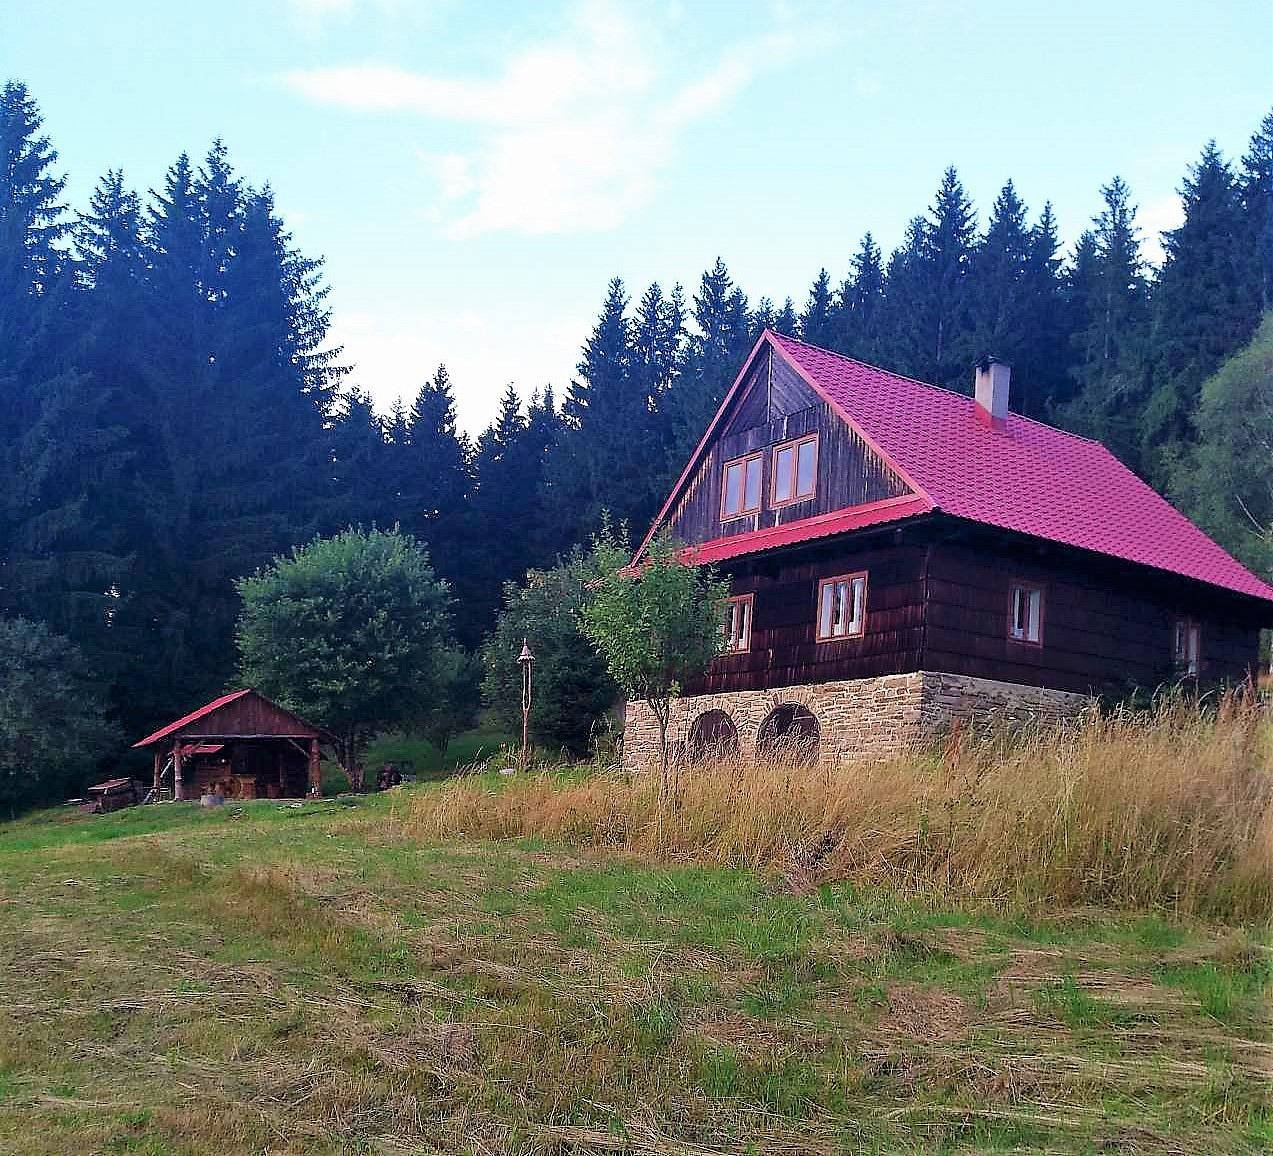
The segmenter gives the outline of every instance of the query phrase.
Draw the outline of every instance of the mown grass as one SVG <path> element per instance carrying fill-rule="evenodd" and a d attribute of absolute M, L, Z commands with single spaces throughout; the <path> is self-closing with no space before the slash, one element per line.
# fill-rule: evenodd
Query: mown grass
<path fill-rule="evenodd" d="M 409 816 L 446 788 L 432 785 L 344 802 L 254 803 L 211 812 L 180 803 L 95 818 L 50 813 L 0 829 L 0 1153 L 143 1152 L 154 1154 L 472 1152 L 529 1154 L 800 1152 L 1260 1152 L 1270 1139 L 1269 939 L 1265 928 L 1217 925 L 1167 914 L 957 902 L 849 882 L 792 883 L 737 867 L 655 862 L 526 837 L 489 841 L 411 835 Z"/>

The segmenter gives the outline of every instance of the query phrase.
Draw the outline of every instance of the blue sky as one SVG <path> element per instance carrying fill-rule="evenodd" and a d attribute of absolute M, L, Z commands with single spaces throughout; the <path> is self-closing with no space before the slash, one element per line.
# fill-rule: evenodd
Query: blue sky
<path fill-rule="evenodd" d="M 899 241 L 907 220 L 929 202 L 944 166 L 954 162 L 983 214 L 1008 176 L 1035 211 L 1050 196 L 1069 240 L 1099 208 L 1099 186 L 1117 172 L 1131 183 L 1147 237 L 1176 223 L 1178 180 L 1210 136 L 1235 157 L 1273 101 L 1273 3 L 1254 2 L 853 3 L 836 0 L 701 0 L 697 3 L 573 0 L 537 4 L 414 0 L 227 0 L 197 5 L 158 0 L 4 0 L 0 5 L 0 75 L 25 79 L 40 103 L 78 206 L 106 167 L 121 165 L 134 186 L 152 188 L 181 149 L 200 154 L 220 135 L 248 180 L 271 184 L 302 249 L 327 257 L 336 332 L 361 383 L 386 407 L 445 361 L 453 370 L 463 426 L 481 428 L 509 380 L 525 390 L 551 381 L 564 391 L 610 276 L 621 275 L 635 296 L 651 279 L 692 287 L 718 253 L 751 295 L 802 298 L 821 264 L 839 280 L 861 233 L 870 228 L 887 250 Z"/>

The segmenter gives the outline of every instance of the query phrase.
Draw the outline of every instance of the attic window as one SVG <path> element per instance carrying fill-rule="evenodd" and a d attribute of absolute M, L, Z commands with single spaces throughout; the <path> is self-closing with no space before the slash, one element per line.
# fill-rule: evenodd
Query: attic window
<path fill-rule="evenodd" d="M 1200 627 L 1196 621 L 1188 619 L 1178 619 L 1175 624 L 1173 640 L 1173 654 L 1174 664 L 1179 674 L 1189 677 L 1197 677 L 1199 670 L 1199 655 Z"/>
<path fill-rule="evenodd" d="M 775 446 L 773 453 L 771 506 L 776 507 L 813 497 L 816 491 L 818 439 L 817 434 Z"/>
<path fill-rule="evenodd" d="M 722 489 L 721 520 L 736 518 L 760 511 L 763 461 L 761 453 L 741 458 L 725 463 Z"/>
<path fill-rule="evenodd" d="M 730 598 L 727 602 L 724 625 L 725 647 L 727 653 L 743 653 L 749 651 L 753 615 L 754 595 L 747 594 Z"/>
<path fill-rule="evenodd" d="M 818 600 L 818 615 L 816 637 L 819 642 L 861 636 L 864 630 L 865 604 L 867 581 L 867 573 L 857 573 L 822 580 L 819 585 Z"/>
<path fill-rule="evenodd" d="M 1043 591 L 1040 587 L 1024 584 L 1014 584 L 1011 588 L 1009 632 L 1009 637 L 1015 641 L 1041 646 L 1042 630 Z"/>

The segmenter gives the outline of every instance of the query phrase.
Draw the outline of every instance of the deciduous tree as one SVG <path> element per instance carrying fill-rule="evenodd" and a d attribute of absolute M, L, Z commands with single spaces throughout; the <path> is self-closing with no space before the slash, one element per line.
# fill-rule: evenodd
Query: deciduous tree
<path fill-rule="evenodd" d="M 664 535 L 651 542 L 637 566 L 627 567 L 628 555 L 613 535 L 604 534 L 595 541 L 591 564 L 600 576 L 592 582 L 581 618 L 582 630 L 603 656 L 612 679 L 629 697 L 643 701 L 654 715 L 658 729 L 661 773 L 660 798 L 665 803 L 677 794 L 668 751 L 668 729 L 671 704 L 679 696 L 686 681 L 703 673 L 724 646 L 722 625 L 728 586 L 709 569 L 692 567 L 680 559 L 676 542 Z"/>
<path fill-rule="evenodd" d="M 400 532 L 352 529 L 328 539 L 318 538 L 235 584 L 242 601 L 237 631 L 241 679 L 286 707 L 330 729 L 340 740 L 342 765 L 350 774 L 362 742 L 374 731 L 417 721 L 438 704 L 446 685 L 452 634 L 449 589 L 435 577 L 425 549 L 412 537 Z"/>

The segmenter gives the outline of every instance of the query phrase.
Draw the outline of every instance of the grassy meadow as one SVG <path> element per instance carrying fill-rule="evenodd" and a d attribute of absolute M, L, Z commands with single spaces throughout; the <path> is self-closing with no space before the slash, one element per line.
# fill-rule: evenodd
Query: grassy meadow
<path fill-rule="evenodd" d="M 1047 839 L 1078 837 L 1095 787 L 1080 776 L 1046 798 L 1083 801 L 1049 825 L 1030 809 L 1042 848 L 1013 860 L 1015 871 L 1036 864 L 1027 886 L 994 891 L 976 856 L 1005 845 L 974 806 L 949 818 L 946 851 L 866 860 L 838 849 L 845 838 L 865 846 L 871 825 L 887 846 L 903 813 L 867 775 L 855 789 L 871 820 L 844 824 L 839 844 L 819 857 L 807 845 L 837 793 L 794 777 L 785 793 L 765 777 L 734 784 L 754 813 L 748 835 L 709 799 L 724 797 L 713 772 L 686 776 L 681 814 L 652 834 L 641 781 L 575 772 L 516 779 L 467 777 L 369 796 L 289 804 L 261 801 L 211 811 L 177 803 L 96 817 L 51 811 L 0 827 L 0 1153 L 33 1154 L 423 1153 L 630 1154 L 1032 1152 L 1259 1153 L 1273 1146 L 1272 938 L 1255 879 L 1259 792 L 1243 775 L 1203 800 L 1191 811 L 1158 779 L 1155 853 L 1179 857 L 1183 839 L 1227 882 L 1208 889 L 1201 880 L 1156 902 L 1150 885 L 1047 895 L 1049 884 L 1112 860 L 1138 797 L 1107 784 L 1106 844 L 1091 838 L 1066 860 Z M 911 769 L 937 808 L 968 751 Z M 992 766 L 977 779 L 978 800 L 1004 808 L 1014 797 Z M 1244 767 L 1266 757 L 1257 739 L 1217 732 Z M 1214 747 L 1187 747 L 1187 728 L 1170 737 L 1181 762 Z M 1100 756 L 1107 770 L 1145 747 Z M 1126 869 L 1143 871 L 1142 858 L 1123 849 Z"/>

